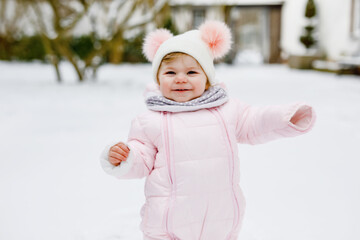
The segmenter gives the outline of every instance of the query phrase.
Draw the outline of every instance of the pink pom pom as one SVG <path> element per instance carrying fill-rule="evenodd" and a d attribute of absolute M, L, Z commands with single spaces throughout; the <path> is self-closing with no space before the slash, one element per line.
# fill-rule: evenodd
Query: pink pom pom
<path fill-rule="evenodd" d="M 231 39 L 231 34 L 230 30 L 225 23 L 219 21 L 209 20 L 205 22 L 199 27 L 201 34 L 202 41 L 203 40 L 208 45 L 212 53 L 214 59 L 217 59 L 222 57 L 226 55 L 230 49 L 231 47 L 232 40 Z"/>
<path fill-rule="evenodd" d="M 174 36 L 172 34 L 169 30 L 165 29 L 158 29 L 148 34 L 145 38 L 143 46 L 143 53 L 147 59 L 151 62 L 154 58 L 157 51 L 161 44 L 170 38 Z"/>

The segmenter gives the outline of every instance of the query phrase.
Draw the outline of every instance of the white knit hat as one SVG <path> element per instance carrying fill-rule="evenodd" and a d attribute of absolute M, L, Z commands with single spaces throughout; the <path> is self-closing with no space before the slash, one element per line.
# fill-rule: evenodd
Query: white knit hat
<path fill-rule="evenodd" d="M 168 54 L 174 52 L 181 52 L 189 55 L 196 59 L 203 69 L 206 74 L 211 85 L 215 85 L 218 83 L 215 77 L 215 72 L 213 60 L 223 57 L 230 50 L 231 44 L 231 34 L 229 29 L 223 22 L 215 21 L 207 21 L 199 27 L 199 30 L 192 30 L 176 36 L 173 36 L 167 29 L 158 29 L 148 34 L 145 39 L 143 47 L 143 52 L 147 59 L 152 63 L 153 73 L 153 77 L 156 83 L 157 81 L 157 75 L 162 59 Z"/>

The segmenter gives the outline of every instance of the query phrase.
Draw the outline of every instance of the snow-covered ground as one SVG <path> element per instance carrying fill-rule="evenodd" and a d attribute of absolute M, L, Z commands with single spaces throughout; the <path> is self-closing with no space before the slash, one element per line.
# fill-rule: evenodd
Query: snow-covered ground
<path fill-rule="evenodd" d="M 140 222 L 139 211 L 144 200 L 143 191 L 144 180 L 118 180 L 105 174 L 99 164 L 99 155 L 105 145 L 118 140 L 126 140 L 131 119 L 137 114 L 145 110 L 142 95 L 145 85 L 151 81 L 151 68 L 149 64 L 141 65 L 104 66 L 99 70 L 98 83 L 76 84 L 74 73 L 66 63 L 61 66 L 66 80 L 62 86 L 56 83 L 52 67 L 37 63 L 25 64 L 0 62 L 0 240 L 140 240 L 142 236 L 138 226 Z M 217 76 L 225 82 L 231 96 L 255 105 L 282 104 L 304 100 L 315 107 L 318 117 L 317 124 L 309 134 L 295 138 L 278 140 L 267 144 L 254 146 L 240 145 L 241 169 L 241 182 L 247 201 L 247 210 L 240 240 L 359 240 L 360 234 L 360 77 L 342 76 L 326 73 L 292 70 L 280 65 L 266 66 L 234 66 L 218 65 Z"/>

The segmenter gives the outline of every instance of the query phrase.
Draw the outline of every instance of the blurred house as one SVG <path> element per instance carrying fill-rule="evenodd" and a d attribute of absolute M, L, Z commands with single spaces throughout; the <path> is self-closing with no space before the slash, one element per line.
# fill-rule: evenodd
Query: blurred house
<path fill-rule="evenodd" d="M 232 60 L 242 60 L 241 55 L 244 54 L 251 60 L 251 56 L 260 55 L 264 63 L 278 63 L 286 60 L 291 55 L 301 55 L 306 53 L 305 47 L 300 43 L 299 39 L 306 24 L 306 19 L 304 15 L 307 0 L 170 0 L 172 18 L 181 33 L 197 26 L 206 19 L 216 19 L 225 21 L 232 28 L 234 43 L 234 50 L 231 56 Z M 316 36 L 318 43 L 316 47 L 317 54 L 322 56 L 328 60 L 336 61 L 344 56 L 351 56 L 359 54 L 360 46 L 360 0 L 346 0 L 340 1 L 314 0 L 317 8 L 316 31 Z"/>
<path fill-rule="evenodd" d="M 281 62 L 281 50 L 280 46 L 281 34 L 281 17 L 284 0 L 255 0 L 251 1 L 237 0 L 195 0 L 191 1 L 187 0 L 171 0 L 170 2 L 173 19 L 179 31 L 182 32 L 196 27 L 206 19 L 216 19 L 225 21 L 232 29 L 234 44 L 231 58 L 234 59 L 237 53 L 246 54 L 248 61 L 262 61 L 268 63 L 277 63 Z"/>

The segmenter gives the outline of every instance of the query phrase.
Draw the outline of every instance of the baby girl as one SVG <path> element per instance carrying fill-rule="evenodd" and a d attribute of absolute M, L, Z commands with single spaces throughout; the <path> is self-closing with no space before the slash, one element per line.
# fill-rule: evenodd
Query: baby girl
<path fill-rule="evenodd" d="M 229 99 L 227 92 L 216 78 L 213 60 L 221 58 L 231 49 L 231 32 L 224 23 L 216 21 L 207 21 L 197 29 L 175 36 L 166 30 L 159 29 L 149 34 L 145 39 L 143 50 L 146 57 L 152 62 L 153 78 L 157 86 L 147 90 L 145 102 L 149 110 L 133 120 L 127 142 L 121 142 L 107 148 L 102 155 L 101 162 L 103 169 L 109 174 L 119 178 L 139 178 L 146 177 L 145 190 L 146 201 L 141 210 L 142 221 L 141 228 L 145 240 L 164 240 L 168 239 L 195 240 L 234 240 L 238 237 L 244 215 L 245 203 L 239 184 L 240 172 L 237 143 L 260 144 L 283 137 L 294 137 L 308 132 L 314 124 L 315 114 L 311 106 L 299 103 L 280 106 L 252 107 L 236 99 Z"/>

